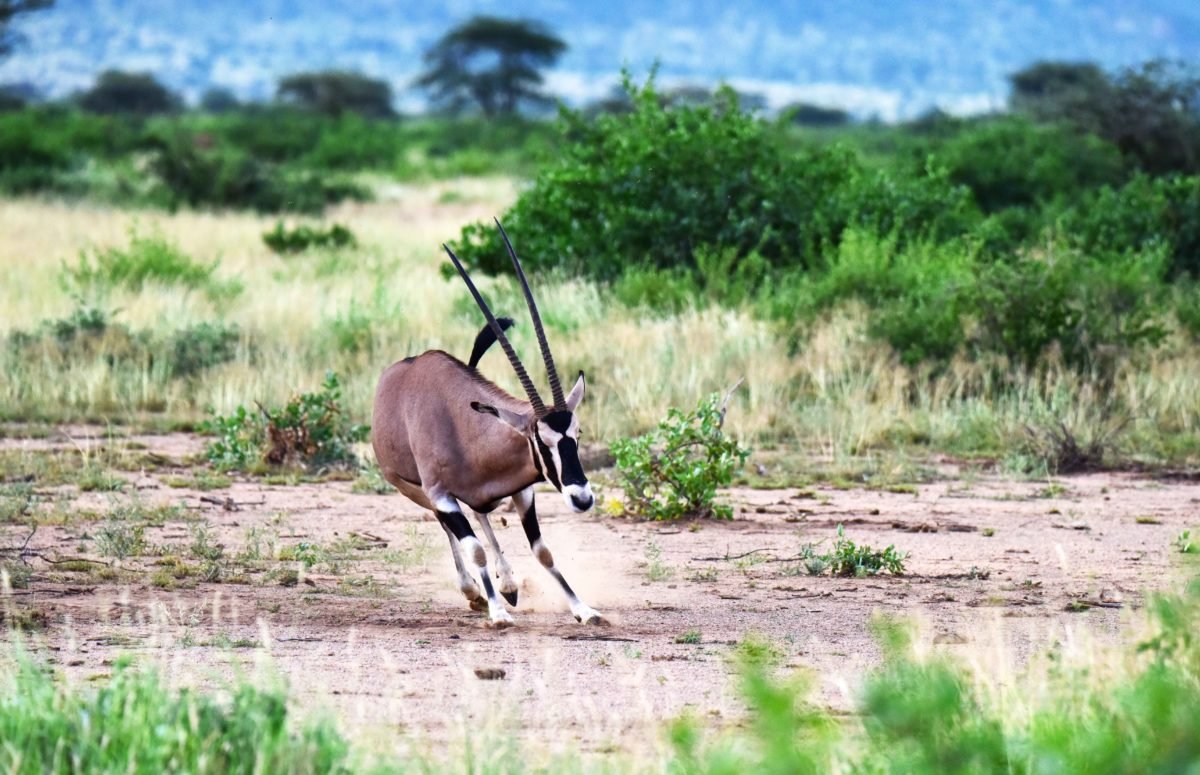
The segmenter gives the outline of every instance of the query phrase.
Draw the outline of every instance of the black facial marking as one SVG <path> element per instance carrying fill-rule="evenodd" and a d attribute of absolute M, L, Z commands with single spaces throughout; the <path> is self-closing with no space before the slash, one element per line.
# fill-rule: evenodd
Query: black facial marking
<path fill-rule="evenodd" d="M 558 411 L 547 414 L 542 420 L 550 428 L 560 434 L 566 434 L 571 424 L 573 413 L 569 411 Z"/>
<path fill-rule="evenodd" d="M 584 473 L 579 459 L 576 441 L 570 437 L 564 436 L 558 443 L 559 456 L 562 467 L 561 477 L 564 485 L 583 485 L 587 483 L 587 479 Z"/>
<path fill-rule="evenodd" d="M 550 448 L 542 441 L 538 434 L 536 441 L 544 466 L 544 473 L 551 483 L 557 490 L 561 491 L 562 487 Z"/>

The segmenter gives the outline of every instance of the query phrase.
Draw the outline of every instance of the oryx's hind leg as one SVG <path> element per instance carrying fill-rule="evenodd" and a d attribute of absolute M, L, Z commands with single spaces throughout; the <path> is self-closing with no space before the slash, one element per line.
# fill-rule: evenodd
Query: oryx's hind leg
<path fill-rule="evenodd" d="M 509 604 L 516 607 L 518 598 L 518 588 L 513 578 L 511 566 L 505 557 L 490 523 L 489 515 L 485 513 L 474 512 L 479 523 L 494 552 L 497 569 L 497 577 L 499 581 L 499 591 Z"/>
<path fill-rule="evenodd" d="M 443 495 L 432 499 L 437 508 L 436 513 L 440 523 L 457 541 L 469 561 L 474 564 L 479 574 L 486 596 L 489 620 L 492 625 L 501 627 L 513 624 L 514 620 L 505 608 L 492 583 L 487 565 L 487 557 L 483 546 L 475 535 L 456 500 L 448 495 Z"/>
<path fill-rule="evenodd" d="M 522 519 L 522 525 L 534 554 L 538 560 L 555 579 L 567 597 L 571 612 L 577 621 L 586 624 L 601 624 L 605 622 L 598 612 L 580 600 L 563 576 L 555 567 L 553 557 L 542 539 L 535 511 L 535 504 L 533 488 L 529 487 L 513 496 L 513 501 Z"/>
<path fill-rule="evenodd" d="M 460 590 L 468 602 L 471 610 L 484 611 L 488 609 L 487 599 L 481 595 L 478 586 L 465 567 L 461 554 L 461 547 L 459 541 L 445 524 L 439 521 L 449 540 L 453 558 L 457 573 Z"/>

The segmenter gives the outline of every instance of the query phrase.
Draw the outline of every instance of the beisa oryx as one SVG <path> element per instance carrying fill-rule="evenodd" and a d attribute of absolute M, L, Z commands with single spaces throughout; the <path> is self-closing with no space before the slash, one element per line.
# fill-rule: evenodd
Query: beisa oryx
<path fill-rule="evenodd" d="M 584 395 L 585 379 L 582 370 L 569 394 L 564 395 L 538 311 L 517 254 L 497 219 L 497 225 L 520 281 L 550 382 L 554 405 L 546 406 L 504 332 L 513 321 L 495 317 L 453 251 L 443 246 L 487 320 L 476 340 L 469 364 L 443 351 L 433 350 L 396 362 L 382 374 L 375 396 L 371 442 L 384 477 L 412 501 L 434 512 L 449 539 L 462 592 L 475 610 L 487 609 L 491 625 L 504 626 L 513 622 L 490 578 L 486 552 L 463 513 L 461 503 L 472 509 L 494 552 L 500 594 L 515 607 L 518 590 L 487 516 L 508 497 L 512 499 L 533 553 L 563 589 L 576 620 L 593 625 L 603 622 L 599 613 L 581 601 L 558 570 L 540 532 L 535 509 L 534 485 L 547 480 L 560 491 L 573 512 L 587 512 L 595 501 L 579 459 L 579 423 L 575 411 Z M 529 400 L 515 398 L 482 376 L 476 367 L 481 356 L 495 340 L 501 344 Z M 464 564 L 463 554 L 478 572 L 485 597 Z"/>

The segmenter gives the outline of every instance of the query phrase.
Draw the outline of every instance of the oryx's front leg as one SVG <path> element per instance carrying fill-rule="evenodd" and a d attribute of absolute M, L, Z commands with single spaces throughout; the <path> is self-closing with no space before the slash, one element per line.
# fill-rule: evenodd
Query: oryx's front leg
<path fill-rule="evenodd" d="M 513 501 L 522 519 L 522 525 L 534 554 L 538 560 L 557 581 L 567 596 L 571 612 L 577 621 L 586 624 L 600 624 L 604 621 L 599 613 L 580 600 L 563 576 L 555 567 L 553 557 L 542 538 L 535 510 L 534 492 L 532 486 L 513 496 Z"/>
<path fill-rule="evenodd" d="M 497 577 L 499 581 L 499 592 L 507 600 L 509 604 L 516 607 L 518 598 L 518 588 L 513 578 L 512 570 L 500 546 L 490 523 L 489 515 L 486 513 L 474 512 L 477 519 L 494 552 L 497 569 Z"/>
<path fill-rule="evenodd" d="M 456 539 L 469 560 L 476 566 L 486 595 L 490 623 L 494 626 L 507 626 L 514 623 L 514 619 L 507 611 L 498 596 L 489 574 L 486 554 L 483 546 L 475 535 L 455 499 L 447 496 L 432 499 L 437 508 L 436 514 L 443 527 Z"/>
<path fill-rule="evenodd" d="M 459 589 L 467 600 L 472 610 L 483 611 L 488 609 L 487 600 L 481 594 L 478 586 L 464 565 L 459 541 L 450 530 L 446 523 L 439 521 L 449 540 L 458 578 Z"/>

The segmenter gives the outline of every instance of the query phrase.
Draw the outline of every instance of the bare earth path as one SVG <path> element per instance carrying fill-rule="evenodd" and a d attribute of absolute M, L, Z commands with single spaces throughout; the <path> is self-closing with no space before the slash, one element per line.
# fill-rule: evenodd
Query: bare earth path
<path fill-rule="evenodd" d="M 149 546 L 187 546 L 197 523 L 206 521 L 227 558 L 253 553 L 267 559 L 218 583 L 189 580 L 170 590 L 154 585 L 154 557 L 134 557 L 117 576 L 65 571 L 53 558 L 94 557 L 97 521 L 70 520 L 40 527 L 31 539 L 33 577 L 7 604 L 45 613 L 47 624 L 35 638 L 58 666 L 79 681 L 107 674 L 118 653 L 163 665 L 171 682 L 216 685 L 269 664 L 304 707 L 332 710 L 349 732 L 393 750 L 460 738 L 476 724 L 512 731 L 551 750 L 637 750 L 661 740 L 662 721 L 687 712 L 721 721 L 741 714 L 727 662 L 732 645 L 752 631 L 783 649 L 787 665 L 814 671 L 819 701 L 838 709 L 850 708 L 862 674 L 880 658 L 869 624 L 876 612 L 918 617 L 925 641 L 996 670 L 1017 670 L 1034 651 L 1088 637 L 1117 640 L 1146 590 L 1174 586 L 1173 537 L 1200 524 L 1200 484 L 1101 473 L 1032 483 L 985 476 L 918 486 L 914 493 L 827 489 L 732 492 L 739 516 L 733 523 L 646 524 L 596 515 L 569 515 L 557 494 L 542 493 L 538 503 L 547 542 L 580 597 L 609 617 L 607 628 L 576 625 L 550 579 L 531 557 L 516 519 L 497 531 L 521 586 L 516 628 L 492 631 L 460 598 L 442 530 L 415 506 L 399 496 L 353 494 L 349 482 L 271 486 L 250 479 L 207 493 L 165 486 L 166 479 L 196 472 L 177 462 L 200 446 L 193 436 L 137 437 L 148 450 L 177 463 L 124 475 L 130 484 L 123 495 L 80 493 L 71 508 L 105 510 L 133 493 L 143 504 L 184 503 L 182 518 L 145 528 Z M 838 578 L 809 576 L 795 557 L 805 542 L 831 542 L 839 522 L 853 541 L 910 552 L 904 577 Z M 320 558 L 308 573 L 295 558 L 311 547 L 352 547 Z M 51 440 L 3 440 L 1 449 L 43 450 L 67 444 Z M 29 529 L 4 524 L 0 546 L 20 545 Z M 503 680 L 479 680 L 475 669 L 503 669 Z M 229 499 L 229 509 L 199 498 Z"/>

